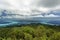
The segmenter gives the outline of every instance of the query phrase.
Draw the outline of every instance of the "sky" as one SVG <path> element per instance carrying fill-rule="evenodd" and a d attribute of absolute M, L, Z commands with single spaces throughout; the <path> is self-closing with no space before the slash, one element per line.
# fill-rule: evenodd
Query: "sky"
<path fill-rule="evenodd" d="M 33 10 L 38 10 L 43 12 L 47 12 L 52 10 L 56 10 L 60 9 L 60 0 L 0 0 L 0 9 L 6 9 L 17 10 L 21 11 L 25 12 L 23 11 L 27 12 L 31 12 Z M 51 14 L 50 15 L 46 15 L 47 17 L 51 17 L 52 15 L 52 17 L 57 15 Z M 23 14 L 28 15 L 26 14 L 30 15 L 32 13 L 20 13 L 18 14 Z M 38 15 L 39 16 L 35 16 L 38 17 L 40 16 Z M 41 16 L 42 18 L 42 15 L 40 15 Z M 35 14 L 34 12 L 33 14 Z"/>

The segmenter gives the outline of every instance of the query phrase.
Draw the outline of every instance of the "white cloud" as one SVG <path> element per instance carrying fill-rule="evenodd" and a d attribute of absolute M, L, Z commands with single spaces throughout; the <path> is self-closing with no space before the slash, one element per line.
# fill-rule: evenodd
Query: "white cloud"
<path fill-rule="evenodd" d="M 0 8 L 3 9 L 9 9 L 18 11 L 20 11 L 13 14 L 17 14 L 28 15 L 29 18 L 31 14 L 32 15 L 33 13 L 33 15 L 38 14 L 39 14 L 39 15 L 33 16 L 36 17 L 42 17 L 44 16 L 40 15 L 40 12 L 40 11 L 44 12 L 47 12 L 53 9 L 53 10 L 58 9 L 60 9 L 60 0 L 0 0 Z M 46 17 L 58 17 L 56 15 L 50 14 L 51 15 L 46 15 Z M 40 10 L 39 11 L 39 12 L 36 12 L 34 11 L 35 13 L 32 12 L 32 10 Z M 19 18 L 21 16 L 15 16 Z M 25 17 L 24 16 L 24 18 L 25 18 Z"/>
<path fill-rule="evenodd" d="M 48 15 L 43 16 L 45 17 L 59 17 L 59 16 L 52 14 Z"/>
<path fill-rule="evenodd" d="M 56 6 L 60 6 L 60 0 L 0 0 L 0 8 L 9 9 L 14 9 L 27 11 L 25 10 L 37 9 L 41 8 L 40 9 L 40 10 L 45 11 L 52 8 L 53 6 L 54 10 Z"/>

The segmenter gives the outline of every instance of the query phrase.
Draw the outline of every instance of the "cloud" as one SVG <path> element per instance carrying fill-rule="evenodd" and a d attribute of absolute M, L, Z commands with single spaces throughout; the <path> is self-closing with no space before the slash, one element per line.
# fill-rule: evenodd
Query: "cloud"
<path fill-rule="evenodd" d="M 12 13 L 14 13 L 14 14 L 22 14 L 23 15 L 23 17 L 20 17 L 20 16 L 14 16 L 14 17 L 19 18 L 20 17 L 20 18 L 30 18 L 32 14 L 36 16 L 32 16 L 32 17 L 44 17 L 43 15 L 40 14 L 42 10 L 42 12 L 46 12 L 47 13 L 48 11 L 52 10 L 52 9 L 55 10 L 55 9 L 59 9 L 60 8 L 60 0 L 0 0 L 0 8 L 2 8 L 2 9 L 11 9 L 14 10 Z M 56 15 L 53 14 L 50 14 L 50 15 L 45 15 L 45 17 L 57 17 Z M 33 12 L 32 10 L 36 10 Z M 37 14 L 39 14 L 38 16 Z M 13 12 L 16 12 L 16 13 Z M 1 13 L 0 13 L 1 16 Z M 10 14 L 12 14 L 10 13 Z M 59 6 L 59 7 L 58 6 Z M 55 8 L 56 7 L 56 8 Z M 8 10 L 9 11 L 9 10 Z M 16 10 L 16 11 L 15 10 Z M 9 14 L 9 13 L 8 13 Z M 36 15 L 35 14 L 36 14 Z"/>
<path fill-rule="evenodd" d="M 14 9 L 19 10 L 25 11 L 29 10 L 29 11 L 33 9 L 34 9 L 37 10 L 35 9 L 42 10 L 43 11 L 48 10 L 48 9 L 53 7 L 55 9 L 54 7 L 59 6 L 60 6 L 60 0 L 0 0 L 0 8 L 7 9 L 12 9 L 16 10 Z M 57 8 L 58 8 L 59 7 L 57 7 Z"/>
<path fill-rule="evenodd" d="M 24 9 L 22 10 L 27 9 L 30 7 L 30 4 L 32 0 L 0 0 L 0 8 L 2 8 L 6 9 L 4 8 L 9 9 L 14 9 L 21 10 Z"/>
<path fill-rule="evenodd" d="M 0 0 L 0 9 L 14 9 L 16 8 L 12 6 L 8 1 L 9 0 Z"/>
<path fill-rule="evenodd" d="M 43 16 L 45 17 L 60 17 L 58 15 L 50 14 L 48 15 Z"/>
<path fill-rule="evenodd" d="M 60 0 L 36 0 L 36 2 L 34 4 L 36 3 L 36 5 L 42 7 L 40 6 L 49 8 L 53 7 L 60 6 Z"/>

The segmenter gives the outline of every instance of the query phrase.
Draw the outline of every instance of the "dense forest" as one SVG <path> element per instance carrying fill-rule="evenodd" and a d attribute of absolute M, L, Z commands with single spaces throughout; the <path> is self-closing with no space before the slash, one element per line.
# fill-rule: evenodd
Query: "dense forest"
<path fill-rule="evenodd" d="M 10 26 L 4 27 L 0 27 L 0 40 L 60 40 L 60 26 L 55 25 L 51 25 L 41 24 L 37 23 L 39 24 L 33 24 L 21 25 Z"/>

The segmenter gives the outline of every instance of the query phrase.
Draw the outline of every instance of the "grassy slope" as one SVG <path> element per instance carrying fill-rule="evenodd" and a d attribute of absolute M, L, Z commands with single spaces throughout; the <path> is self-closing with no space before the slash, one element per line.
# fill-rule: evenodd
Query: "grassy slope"
<path fill-rule="evenodd" d="M 16 24 L 16 26 L 7 27 L 3 28 L 0 28 L 0 39 L 9 40 L 60 40 L 60 27 L 58 26 L 54 26 L 42 24 L 30 24 L 28 25 L 20 25 L 20 28 L 18 25 L 18 28 Z"/>

